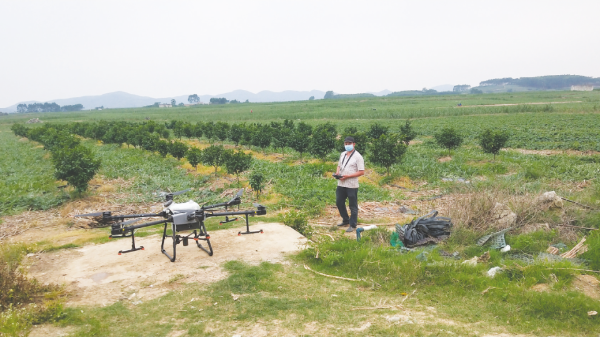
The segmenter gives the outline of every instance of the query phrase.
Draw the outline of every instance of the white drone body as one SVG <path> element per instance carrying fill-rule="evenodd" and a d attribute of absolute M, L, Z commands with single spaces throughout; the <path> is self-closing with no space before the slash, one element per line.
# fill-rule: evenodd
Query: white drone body
<path fill-rule="evenodd" d="M 182 224 L 196 223 L 199 222 L 195 219 L 189 220 L 187 216 L 190 214 L 193 214 L 197 211 L 201 210 L 200 206 L 195 202 L 191 200 L 184 203 L 171 203 L 163 210 L 167 213 L 172 215 L 173 220 L 173 224 L 177 225 Z"/>

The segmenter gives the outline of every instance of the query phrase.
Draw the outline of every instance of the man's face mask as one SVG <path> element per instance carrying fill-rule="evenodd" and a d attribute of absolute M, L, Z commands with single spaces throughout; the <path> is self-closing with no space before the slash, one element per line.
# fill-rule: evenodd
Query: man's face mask
<path fill-rule="evenodd" d="M 354 147 L 351 143 L 350 145 L 345 145 L 345 150 L 348 151 L 352 151 Z"/>

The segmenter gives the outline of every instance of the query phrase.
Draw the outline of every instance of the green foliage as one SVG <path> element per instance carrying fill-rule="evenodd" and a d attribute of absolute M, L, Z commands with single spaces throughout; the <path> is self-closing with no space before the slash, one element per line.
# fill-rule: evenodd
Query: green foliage
<path fill-rule="evenodd" d="M 413 129 L 412 124 L 410 120 L 406 120 L 405 124 L 400 126 L 400 132 L 402 140 L 403 143 L 408 146 L 410 142 L 411 141 L 416 138 L 417 134 L 417 132 Z"/>
<path fill-rule="evenodd" d="M 586 244 L 588 247 L 588 251 L 581 255 L 581 258 L 587 259 L 590 269 L 598 271 L 600 268 L 600 231 L 592 231 L 588 236 L 586 240 Z"/>
<path fill-rule="evenodd" d="M 389 130 L 389 126 L 385 126 L 378 123 L 373 123 L 370 127 L 368 131 L 366 132 L 366 136 L 371 139 L 377 139 L 382 135 L 387 134 Z"/>
<path fill-rule="evenodd" d="M 173 141 L 169 146 L 169 152 L 171 155 L 179 160 L 185 156 L 188 150 L 188 146 L 184 143 L 176 141 Z"/>
<path fill-rule="evenodd" d="M 228 131 L 228 137 L 236 146 L 237 147 L 241 140 L 243 135 L 243 130 L 246 128 L 245 124 L 232 124 Z"/>
<path fill-rule="evenodd" d="M 186 156 L 186 158 L 191 165 L 192 165 L 195 169 L 200 162 L 201 162 L 202 152 L 199 148 L 193 147 L 192 147 L 187 151 Z"/>
<path fill-rule="evenodd" d="M 545 252 L 549 245 L 554 244 L 553 241 L 557 240 L 558 236 L 557 232 L 554 230 L 548 232 L 544 231 L 536 231 L 531 233 L 518 235 L 506 235 L 507 244 L 511 245 L 511 250 L 518 251 L 531 254 L 536 254 L 540 252 Z"/>
<path fill-rule="evenodd" d="M 55 178 L 66 181 L 71 185 L 80 193 L 86 191 L 88 187 L 88 182 L 94 177 L 101 165 L 101 161 L 95 158 L 91 150 L 81 145 L 71 148 L 65 148 L 52 152 L 52 161 L 55 167 Z"/>
<path fill-rule="evenodd" d="M 314 129 L 310 143 L 309 148 L 309 152 L 320 159 L 324 159 L 328 153 L 329 153 L 334 149 L 337 135 L 336 127 L 332 124 L 328 122 L 324 124 L 319 125 Z"/>
<path fill-rule="evenodd" d="M 406 151 L 407 147 L 401 140 L 401 136 L 397 134 L 382 134 L 379 138 L 372 140 L 372 143 L 369 148 L 370 153 L 369 158 L 372 162 L 385 167 L 388 177 L 390 174 L 390 167 L 395 164 L 400 163 Z"/>
<path fill-rule="evenodd" d="M 255 172 L 250 175 L 249 179 L 249 183 L 252 188 L 256 193 L 257 198 L 257 200 L 259 195 L 264 187 L 264 175 L 259 172 Z"/>
<path fill-rule="evenodd" d="M 217 176 L 218 167 L 223 165 L 226 161 L 228 154 L 225 149 L 222 145 L 218 146 L 212 145 L 202 151 L 201 161 L 204 165 L 213 166 L 215 169 L 215 176 Z"/>
<path fill-rule="evenodd" d="M 230 126 L 228 123 L 222 122 L 221 123 L 220 121 L 215 123 L 214 129 L 214 133 L 216 136 L 220 141 L 224 141 L 228 138 Z"/>
<path fill-rule="evenodd" d="M 226 157 L 225 166 L 228 173 L 236 175 L 239 185 L 239 174 L 243 172 L 248 170 L 251 166 L 252 162 L 252 154 L 246 154 L 241 150 L 234 153 L 232 152 Z"/>
<path fill-rule="evenodd" d="M 262 148 L 263 150 L 271 144 L 272 135 L 272 131 L 269 125 L 256 124 L 252 134 L 251 143 L 254 146 Z"/>
<path fill-rule="evenodd" d="M 488 153 L 493 154 L 495 160 L 495 157 L 506 144 L 509 139 L 510 135 L 508 131 L 504 130 L 499 130 L 485 129 L 479 136 L 479 143 L 484 153 Z"/>
<path fill-rule="evenodd" d="M 458 148 L 462 144 L 463 140 L 463 136 L 452 127 L 443 127 L 439 132 L 434 135 L 434 137 L 438 145 L 441 147 L 448 149 L 448 153 L 450 156 L 450 150 Z"/>
<path fill-rule="evenodd" d="M 280 220 L 286 225 L 292 228 L 301 234 L 307 237 L 311 236 L 314 230 L 308 223 L 308 215 L 302 211 L 290 210 L 290 211 L 280 214 L 279 215 Z"/>

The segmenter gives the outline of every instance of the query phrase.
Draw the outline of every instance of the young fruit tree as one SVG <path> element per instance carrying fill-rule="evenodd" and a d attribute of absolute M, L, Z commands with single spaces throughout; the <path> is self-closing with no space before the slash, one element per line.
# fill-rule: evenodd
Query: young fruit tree
<path fill-rule="evenodd" d="M 250 185 L 252 188 L 256 193 L 257 199 L 258 199 L 260 193 L 264 187 L 264 178 L 263 174 L 259 172 L 255 172 L 250 176 L 249 181 Z"/>
<path fill-rule="evenodd" d="M 91 150 L 81 145 L 79 145 L 72 148 L 67 148 L 57 149 L 52 152 L 52 161 L 55 167 L 55 177 L 60 180 L 64 180 L 74 187 L 78 193 L 86 191 L 88 187 L 88 183 L 94 176 L 100 167 L 101 163 L 100 159 L 95 159 Z"/>
<path fill-rule="evenodd" d="M 219 166 L 222 166 L 225 162 L 227 155 L 225 148 L 221 145 L 217 146 L 216 145 L 212 145 L 202 151 L 201 162 L 205 165 L 214 166 L 215 170 L 215 176 L 217 176 L 217 171 Z"/>
<path fill-rule="evenodd" d="M 252 163 L 252 154 L 245 154 L 243 151 L 239 151 L 235 153 L 230 153 L 226 160 L 225 165 L 226 169 L 229 174 L 236 175 L 239 187 L 239 174 L 249 169 Z"/>
<path fill-rule="evenodd" d="M 369 148 L 370 152 L 369 159 L 374 163 L 382 166 L 386 168 L 387 176 L 390 176 L 390 167 L 394 164 L 400 163 L 408 147 L 403 143 L 400 135 L 393 133 L 381 135 L 379 138 L 373 140 Z"/>
<path fill-rule="evenodd" d="M 495 157 L 499 152 L 506 144 L 509 139 L 510 135 L 508 131 L 504 130 L 499 130 L 485 129 L 479 136 L 479 143 L 484 153 L 489 153 L 494 155 L 494 161 Z"/>
<path fill-rule="evenodd" d="M 202 152 L 199 148 L 195 147 L 191 147 L 188 151 L 187 150 L 186 157 L 188 161 L 193 167 L 197 169 L 197 165 L 200 163 L 201 159 Z"/>
<path fill-rule="evenodd" d="M 448 149 L 448 155 L 450 155 L 450 150 L 458 148 L 462 144 L 463 140 L 463 136 L 457 132 L 454 128 L 450 127 L 444 127 L 439 132 L 434 135 L 435 140 L 440 147 Z"/>
<path fill-rule="evenodd" d="M 309 147 L 309 152 L 315 156 L 323 160 L 327 155 L 330 152 L 335 148 L 337 135 L 336 127 L 332 124 L 328 122 L 324 124 L 319 125 L 314 129 L 311 141 Z"/>
<path fill-rule="evenodd" d="M 403 141 L 405 145 L 409 145 L 410 141 L 416 138 L 417 134 L 412 127 L 411 122 L 410 120 L 406 120 L 405 124 L 404 126 L 400 126 L 400 133 Z"/>
<path fill-rule="evenodd" d="M 302 162 L 302 155 L 308 150 L 310 143 L 310 135 L 305 134 L 299 131 L 300 130 L 295 130 L 289 137 L 288 142 L 288 146 L 294 150 L 300 153 L 300 159 Z"/>
<path fill-rule="evenodd" d="M 188 146 L 185 144 L 181 142 L 176 141 L 172 143 L 171 143 L 169 147 L 169 152 L 171 155 L 179 160 L 185 156 L 185 155 L 188 150 Z"/>

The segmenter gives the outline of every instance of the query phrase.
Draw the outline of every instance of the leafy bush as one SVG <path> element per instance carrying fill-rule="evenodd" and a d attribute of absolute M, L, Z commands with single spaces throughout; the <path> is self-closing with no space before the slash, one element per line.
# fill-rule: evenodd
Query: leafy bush
<path fill-rule="evenodd" d="M 254 172 L 249 178 L 249 182 L 252 188 L 256 193 L 257 199 L 262 190 L 264 187 L 264 176 L 262 173 L 258 172 Z"/>
<path fill-rule="evenodd" d="M 588 246 L 588 251 L 581 255 L 582 258 L 588 260 L 590 268 L 593 270 L 600 270 L 600 231 L 592 231 L 590 235 L 586 238 L 586 243 Z"/>
<path fill-rule="evenodd" d="M 101 162 L 99 159 L 95 159 L 90 149 L 80 145 L 73 148 L 63 148 L 52 153 L 52 160 L 56 170 L 55 173 L 55 178 L 66 181 L 75 188 L 77 192 L 82 192 L 86 191 L 88 187 L 88 183 L 94 176 L 100 167 Z"/>
<path fill-rule="evenodd" d="M 215 176 L 217 176 L 217 171 L 218 167 L 224 164 L 227 156 L 225 148 L 221 145 L 218 146 L 212 145 L 202 151 L 201 162 L 205 165 L 214 166 L 215 170 Z"/>
<path fill-rule="evenodd" d="M 410 120 L 406 120 L 405 124 L 406 125 L 400 126 L 400 132 L 403 143 L 408 146 L 411 140 L 412 141 L 417 135 L 417 133 L 413 128 Z"/>
<path fill-rule="evenodd" d="M 199 148 L 193 147 L 188 150 L 186 154 L 186 158 L 191 165 L 195 168 L 197 167 L 197 166 L 201 161 L 202 152 Z"/>
<path fill-rule="evenodd" d="M 434 137 L 438 145 L 441 147 L 448 149 L 448 155 L 450 155 L 450 150 L 458 148 L 462 144 L 463 140 L 463 136 L 457 131 L 451 127 L 443 127 L 439 132 L 434 135 Z"/>
<path fill-rule="evenodd" d="M 300 211 L 292 210 L 285 213 L 280 214 L 279 217 L 284 224 L 292 228 L 301 234 L 307 237 L 310 237 L 314 231 L 312 226 L 308 225 L 308 215 Z"/>
<path fill-rule="evenodd" d="M 388 177 L 390 173 L 390 168 L 393 164 L 400 163 L 406 151 L 407 147 L 401 140 L 400 136 L 397 134 L 382 134 L 379 138 L 372 140 L 372 143 L 369 148 L 370 154 L 369 159 L 375 163 L 385 167 L 387 171 Z"/>
<path fill-rule="evenodd" d="M 226 159 L 225 164 L 226 169 L 228 173 L 236 175 L 238 183 L 239 185 L 239 174 L 249 169 L 252 163 L 252 154 L 245 154 L 242 150 L 234 153 L 230 152 Z"/>
<path fill-rule="evenodd" d="M 505 146 L 509 139 L 510 135 L 507 130 L 499 130 L 485 129 L 479 136 L 479 143 L 484 153 L 494 154 L 494 161 L 495 157 L 499 152 Z"/>
<path fill-rule="evenodd" d="M 336 127 L 329 122 L 318 126 L 314 129 L 312 137 L 309 148 L 309 152 L 320 159 L 324 159 L 328 153 L 334 149 L 337 135 Z"/>

